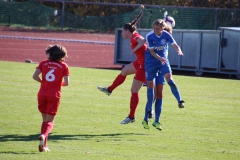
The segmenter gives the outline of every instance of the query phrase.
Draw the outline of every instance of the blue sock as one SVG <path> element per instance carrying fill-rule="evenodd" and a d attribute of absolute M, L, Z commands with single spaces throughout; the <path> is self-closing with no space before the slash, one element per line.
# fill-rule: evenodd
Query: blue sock
<path fill-rule="evenodd" d="M 162 109 L 162 101 L 164 100 L 160 99 L 156 99 L 155 106 L 155 121 L 158 122 L 159 122 L 160 117 Z"/>
<path fill-rule="evenodd" d="M 169 87 L 170 86 L 172 94 L 173 94 L 179 103 L 181 100 L 180 92 L 179 91 L 177 86 L 173 80 L 170 80 L 168 83 Z"/>
<path fill-rule="evenodd" d="M 154 89 L 149 89 L 148 87 L 147 92 L 147 101 L 145 109 L 145 113 L 144 120 L 147 121 L 148 121 L 148 111 L 152 108 L 152 104 L 154 99 Z"/>

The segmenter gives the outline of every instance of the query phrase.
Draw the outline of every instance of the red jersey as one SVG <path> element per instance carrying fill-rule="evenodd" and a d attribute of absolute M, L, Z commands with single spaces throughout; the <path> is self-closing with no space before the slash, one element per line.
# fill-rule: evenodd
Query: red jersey
<path fill-rule="evenodd" d="M 69 76 L 70 72 L 67 64 L 63 62 L 57 62 L 49 60 L 43 60 L 36 69 L 40 69 L 42 73 L 42 79 L 41 86 L 39 92 L 39 94 L 47 96 L 54 96 L 60 98 L 61 96 L 61 87 L 62 81 L 64 76 Z"/>
<path fill-rule="evenodd" d="M 136 53 L 136 57 L 137 57 L 138 64 L 140 64 L 144 65 L 144 54 L 147 48 L 146 42 L 145 44 L 138 49 L 135 53 Z M 133 49 L 138 45 L 137 39 L 138 41 L 138 38 L 142 37 L 141 35 L 136 32 L 134 33 L 133 34 L 130 40 L 132 50 Z"/>

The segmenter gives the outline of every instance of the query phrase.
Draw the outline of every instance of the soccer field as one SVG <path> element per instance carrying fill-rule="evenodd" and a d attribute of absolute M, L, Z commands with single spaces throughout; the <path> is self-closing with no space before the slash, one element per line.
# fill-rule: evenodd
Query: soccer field
<path fill-rule="evenodd" d="M 180 90 L 183 99 L 186 103 L 184 109 L 179 109 L 176 101 L 172 94 L 168 85 L 164 86 L 163 110 L 162 111 L 161 121 L 163 130 L 159 131 L 152 127 L 148 130 L 144 129 L 141 124 L 144 114 L 144 109 L 146 101 L 146 89 L 144 86 L 140 91 L 140 101 L 136 113 L 136 122 L 125 125 L 119 124 L 127 115 L 129 111 L 130 89 L 133 76 L 129 76 L 124 83 L 120 86 L 109 96 L 97 90 L 97 85 L 106 86 L 111 84 L 113 80 L 119 72 L 119 70 L 113 70 L 93 69 L 74 67 L 70 67 L 70 85 L 67 87 L 62 87 L 62 97 L 59 111 L 56 117 L 54 127 L 49 137 L 48 144 L 51 152 L 38 152 L 38 138 L 40 130 L 41 120 L 41 116 L 37 108 L 37 94 L 40 84 L 32 79 L 32 75 L 35 70 L 36 64 L 8 62 L 0 61 L 0 155 L 0 159 L 6 160 L 47 159 L 56 159 L 121 160 L 146 160 L 150 159 L 179 160 L 233 160 L 240 159 L 240 92 L 239 88 L 240 84 L 240 80 L 174 75 L 174 79 Z"/>

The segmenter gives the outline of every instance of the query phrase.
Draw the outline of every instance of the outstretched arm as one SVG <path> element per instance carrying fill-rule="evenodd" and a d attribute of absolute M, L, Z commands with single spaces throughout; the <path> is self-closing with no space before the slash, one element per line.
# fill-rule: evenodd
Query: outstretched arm
<path fill-rule="evenodd" d="M 173 44 L 172 45 L 178 54 L 179 55 L 183 56 L 183 54 L 180 47 L 175 43 Z"/>

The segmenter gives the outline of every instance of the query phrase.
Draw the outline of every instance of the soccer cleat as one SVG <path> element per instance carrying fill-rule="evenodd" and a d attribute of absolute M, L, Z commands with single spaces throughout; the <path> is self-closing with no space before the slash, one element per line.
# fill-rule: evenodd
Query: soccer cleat
<path fill-rule="evenodd" d="M 44 147 L 43 150 L 45 152 L 49 152 L 51 150 L 47 147 Z"/>
<path fill-rule="evenodd" d="M 39 142 L 40 140 L 39 145 L 39 146 L 38 149 L 39 147 L 39 152 L 43 152 L 44 150 L 44 146 L 45 136 L 43 134 L 39 136 Z"/>
<path fill-rule="evenodd" d="M 179 108 L 184 108 L 184 103 L 186 103 L 182 100 L 181 100 L 178 105 Z"/>
<path fill-rule="evenodd" d="M 148 124 L 148 121 L 143 120 L 142 123 L 142 124 L 145 129 L 149 129 L 150 128 Z"/>
<path fill-rule="evenodd" d="M 148 110 L 148 118 L 150 119 L 154 117 L 154 110 L 150 110 L 149 112 Z"/>
<path fill-rule="evenodd" d="M 132 119 L 128 117 L 125 117 L 127 118 L 120 122 L 122 123 L 119 124 L 126 124 L 135 122 L 135 118 Z"/>
<path fill-rule="evenodd" d="M 160 125 L 162 125 L 158 122 L 154 121 L 152 124 L 152 126 L 153 126 L 157 129 L 161 131 L 162 129 Z"/>
<path fill-rule="evenodd" d="M 111 93 L 112 92 L 109 92 L 107 87 L 104 87 L 98 86 L 98 89 L 103 92 L 109 96 Z"/>

